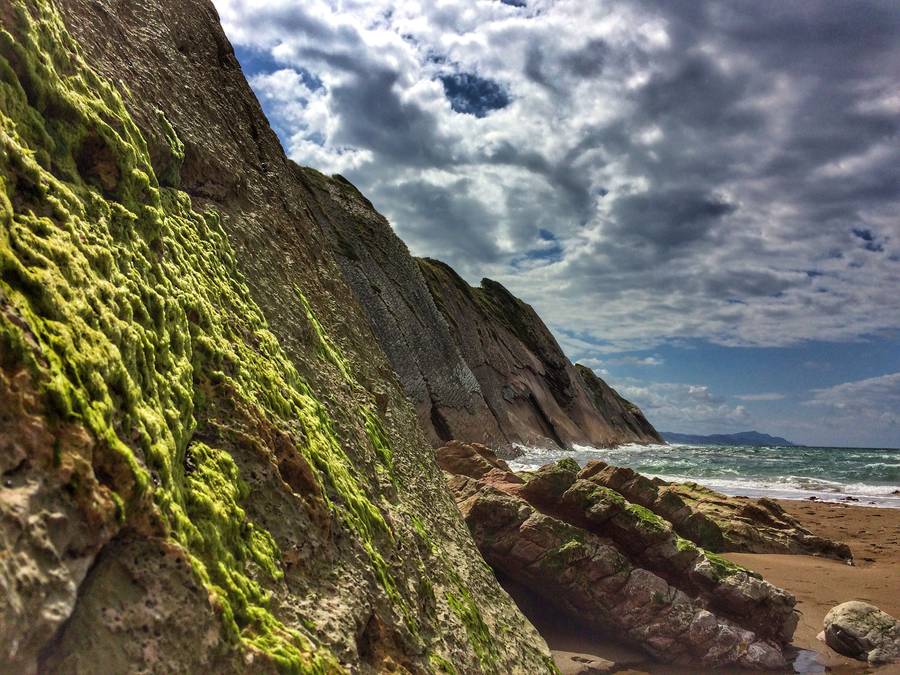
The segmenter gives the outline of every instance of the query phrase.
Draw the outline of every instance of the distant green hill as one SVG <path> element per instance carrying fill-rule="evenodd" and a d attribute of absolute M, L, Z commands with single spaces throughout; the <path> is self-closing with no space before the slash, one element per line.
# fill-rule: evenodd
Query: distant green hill
<path fill-rule="evenodd" d="M 697 435 L 668 432 L 662 431 L 661 436 L 668 442 L 707 445 L 732 445 L 737 446 L 741 445 L 756 446 L 795 446 L 796 444 L 785 439 L 754 431 L 739 432 L 731 434 Z"/>

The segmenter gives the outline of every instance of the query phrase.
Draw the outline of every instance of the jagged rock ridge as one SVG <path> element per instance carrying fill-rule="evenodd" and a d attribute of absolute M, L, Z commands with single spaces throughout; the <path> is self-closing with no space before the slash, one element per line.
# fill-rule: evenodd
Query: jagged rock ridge
<path fill-rule="evenodd" d="M 581 444 L 603 447 L 627 442 L 658 443 L 662 440 L 637 407 L 621 398 L 584 366 L 580 373 L 564 354 L 552 334 L 534 310 L 495 281 L 484 279 L 478 289 L 470 286 L 448 265 L 432 259 L 419 259 L 419 264 L 434 299 L 464 359 L 479 382 L 483 396 L 507 439 L 529 445 L 555 444 L 564 447 Z"/>
<path fill-rule="evenodd" d="M 535 311 L 494 281 L 485 280 L 481 289 L 470 288 L 449 266 L 434 260 L 416 260 L 371 203 L 342 177 L 328 178 L 311 169 L 299 169 L 317 217 L 333 244 L 336 259 L 365 311 L 373 329 L 419 415 L 420 422 L 436 446 L 451 439 L 482 442 L 497 448 L 509 448 L 512 444 L 572 446 L 573 442 L 601 446 L 632 442 L 663 442 L 636 406 L 623 399 L 585 367 L 575 370 Z"/>
<path fill-rule="evenodd" d="M 714 552 L 741 552 L 815 555 L 853 562 L 852 552 L 846 544 L 818 536 L 804 528 L 775 501 L 767 498 L 751 499 L 744 497 L 730 497 L 695 483 L 675 483 L 656 478 L 650 479 L 626 467 L 617 467 L 598 461 L 589 463 L 593 481 L 618 492 L 631 501 L 649 510 L 670 522 L 681 535 Z"/>
<path fill-rule="evenodd" d="M 437 450 L 439 464 L 447 471 L 449 485 L 483 555 L 502 575 L 523 585 L 568 616 L 575 623 L 634 644 L 661 661 L 710 667 L 732 664 L 754 668 L 783 668 L 783 647 L 790 642 L 798 620 L 793 596 L 677 534 L 671 523 L 596 480 L 602 467 L 589 465 L 582 470 L 573 460 L 562 460 L 524 476 L 515 474 L 486 447 L 453 443 Z"/>
<path fill-rule="evenodd" d="M 444 485 L 418 422 L 334 257 L 296 169 L 286 158 L 245 80 L 210 2 L 87 0 L 17 0 L 0 5 L 0 468 L 0 664 L 11 672 L 321 672 L 354 671 L 539 672 L 550 669 L 546 646 L 483 565 Z"/>

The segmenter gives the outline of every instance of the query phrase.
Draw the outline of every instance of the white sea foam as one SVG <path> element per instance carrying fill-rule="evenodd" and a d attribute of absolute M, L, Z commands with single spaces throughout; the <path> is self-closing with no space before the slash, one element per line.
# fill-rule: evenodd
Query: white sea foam
<path fill-rule="evenodd" d="M 611 448 L 596 448 L 588 446 L 576 446 L 571 450 L 540 448 L 521 448 L 524 454 L 509 463 L 514 470 L 533 470 L 544 464 L 570 456 L 582 465 L 595 458 L 615 465 L 628 466 L 648 476 L 675 482 L 696 482 L 726 494 L 789 499 L 806 499 L 813 496 L 822 501 L 846 501 L 851 498 L 860 504 L 900 508 L 900 485 L 895 484 L 900 453 L 880 450 L 848 450 L 832 448 L 740 448 L 717 446 L 693 446 L 688 444 L 646 445 L 629 444 Z"/>

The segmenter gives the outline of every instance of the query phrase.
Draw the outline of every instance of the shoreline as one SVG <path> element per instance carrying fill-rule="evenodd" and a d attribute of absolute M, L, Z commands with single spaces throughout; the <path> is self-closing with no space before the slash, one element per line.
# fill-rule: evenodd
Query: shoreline
<path fill-rule="evenodd" d="M 794 594 L 801 614 L 792 645 L 799 650 L 799 658 L 785 672 L 826 672 L 854 674 L 900 675 L 900 663 L 872 668 L 865 663 L 839 655 L 816 637 L 822 629 L 823 616 L 835 605 L 855 599 L 871 602 L 892 616 L 900 617 L 900 509 L 797 499 L 778 499 L 782 508 L 815 534 L 845 542 L 851 547 L 855 561 L 854 566 L 835 560 L 805 555 L 725 553 L 723 557 L 762 574 L 767 581 Z M 607 672 L 687 675 L 698 670 L 657 663 L 639 651 L 614 638 L 572 629 L 571 622 L 541 601 L 506 579 L 499 580 L 546 640 L 563 675 L 586 673 L 583 658 L 616 662 L 618 668 Z M 732 675 L 755 672 L 732 668 L 726 668 L 710 672 Z"/>
<path fill-rule="evenodd" d="M 645 476 L 675 483 L 696 483 L 726 495 L 776 500 L 805 501 L 814 496 L 818 502 L 845 503 L 868 507 L 900 509 L 900 476 L 896 473 L 900 463 L 900 451 L 889 449 L 848 449 L 799 446 L 785 447 L 694 446 L 682 444 L 656 445 L 628 444 L 608 448 L 576 445 L 567 450 L 534 447 L 520 448 L 523 454 L 507 460 L 514 471 L 532 471 L 542 465 L 570 457 L 582 465 L 591 460 L 599 460 L 615 466 L 631 468 Z M 819 460 L 827 463 L 822 466 L 816 465 Z"/>
<path fill-rule="evenodd" d="M 799 648 L 817 652 L 818 662 L 836 672 L 900 673 L 900 663 L 870 669 L 865 663 L 839 655 L 817 638 L 825 615 L 834 605 L 850 600 L 862 600 L 873 604 L 894 617 L 900 616 L 900 509 L 804 500 L 777 500 L 781 507 L 815 534 L 848 543 L 854 555 L 854 565 L 850 566 L 838 561 L 808 556 L 761 554 L 724 554 L 726 558 L 761 573 L 766 580 L 791 592 L 797 597 L 797 609 L 802 613 L 792 643 Z"/>

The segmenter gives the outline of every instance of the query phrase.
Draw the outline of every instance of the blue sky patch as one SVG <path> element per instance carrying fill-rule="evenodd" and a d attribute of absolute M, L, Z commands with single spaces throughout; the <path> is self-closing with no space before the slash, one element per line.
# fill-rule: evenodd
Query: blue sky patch
<path fill-rule="evenodd" d="M 473 115 L 478 118 L 484 117 L 491 112 L 508 106 L 511 100 L 509 95 L 500 84 L 472 73 L 461 72 L 440 77 L 447 97 L 450 101 L 452 109 L 459 113 Z"/>

